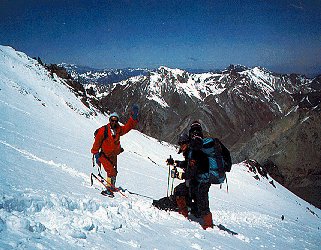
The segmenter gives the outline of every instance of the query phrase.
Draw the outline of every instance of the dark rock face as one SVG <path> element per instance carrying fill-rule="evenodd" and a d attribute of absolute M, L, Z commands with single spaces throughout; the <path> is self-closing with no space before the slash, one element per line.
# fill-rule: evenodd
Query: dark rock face
<path fill-rule="evenodd" d="M 307 110 L 305 103 L 301 109 L 298 103 L 298 109 L 279 120 L 272 123 L 266 128 L 254 134 L 253 138 L 249 140 L 241 145 L 233 145 L 234 160 L 238 161 L 244 158 L 249 157 L 256 160 L 265 167 L 271 176 L 280 183 L 299 196 L 318 207 L 321 207 L 321 153 L 321 139 L 321 111 L 320 104 Z"/>
<path fill-rule="evenodd" d="M 270 72 L 264 68 L 256 67 L 252 69 L 241 66 L 232 66 L 219 73 L 193 74 L 181 70 L 162 67 L 145 75 L 137 76 L 112 85 L 91 87 L 86 90 L 90 93 L 91 103 L 103 112 L 118 111 L 124 121 L 128 118 L 132 104 L 137 103 L 140 107 L 140 120 L 138 129 L 144 133 L 158 139 L 176 143 L 178 135 L 187 130 L 192 121 L 200 120 L 206 135 L 214 136 L 220 138 L 223 143 L 230 148 L 234 162 L 238 162 L 248 159 L 254 159 L 267 170 L 273 178 L 294 192 L 315 205 L 321 207 L 320 202 L 321 198 L 315 190 L 320 190 L 321 135 L 320 94 L 320 77 L 309 79 L 303 76 L 294 74 L 288 75 L 281 75 Z"/>

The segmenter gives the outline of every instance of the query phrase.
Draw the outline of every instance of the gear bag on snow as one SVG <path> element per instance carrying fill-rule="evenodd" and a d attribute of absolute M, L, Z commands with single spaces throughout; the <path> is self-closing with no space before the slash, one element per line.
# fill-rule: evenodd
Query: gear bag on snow
<path fill-rule="evenodd" d="M 212 184 L 220 184 L 224 182 L 226 178 L 226 172 L 230 172 L 232 164 L 229 150 L 216 138 L 203 138 L 203 144 L 202 151 L 208 156 L 209 160 L 209 171 L 210 172 L 198 175 L 198 182 L 209 182 Z"/>
<path fill-rule="evenodd" d="M 152 205 L 161 210 L 170 211 L 176 211 L 178 210 L 177 205 L 175 201 L 175 200 L 174 196 L 170 195 L 172 196 L 162 198 L 158 200 L 153 200 L 153 201 Z"/>

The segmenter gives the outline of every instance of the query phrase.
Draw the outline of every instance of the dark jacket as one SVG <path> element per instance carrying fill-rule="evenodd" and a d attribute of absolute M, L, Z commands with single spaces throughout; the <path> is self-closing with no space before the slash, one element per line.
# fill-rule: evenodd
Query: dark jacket
<path fill-rule="evenodd" d="M 193 138 L 190 143 L 190 145 L 187 151 L 183 152 L 183 155 L 185 159 L 184 161 L 180 162 L 179 167 L 185 170 L 185 175 L 182 177 L 186 180 L 194 180 L 196 181 L 198 175 L 206 173 L 210 172 L 209 171 L 209 160 L 207 155 L 201 150 L 202 146 L 201 147 L 202 143 L 199 139 L 194 140 Z"/>

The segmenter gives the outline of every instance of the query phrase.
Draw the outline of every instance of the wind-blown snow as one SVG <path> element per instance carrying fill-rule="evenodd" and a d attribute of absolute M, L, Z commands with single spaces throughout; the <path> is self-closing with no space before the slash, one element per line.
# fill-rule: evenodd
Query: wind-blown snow
<path fill-rule="evenodd" d="M 100 115 L 93 117 L 93 111 L 84 106 L 58 77 L 52 76 L 40 65 L 36 61 L 9 47 L 0 46 L 0 187 L 0 249 L 101 249 L 261 249 L 320 249 L 321 223 L 320 219 L 321 211 L 291 193 L 274 181 L 276 188 L 271 185 L 267 179 L 255 180 L 244 163 L 233 165 L 232 171 L 228 175 L 228 193 L 224 184 L 222 190 L 217 186 L 212 186 L 210 192 L 210 202 L 214 223 L 222 225 L 238 234 L 232 235 L 225 231 L 215 228 L 204 231 L 197 222 L 189 221 L 177 213 L 161 211 L 151 206 L 152 198 L 156 199 L 166 196 L 168 169 L 164 160 L 171 155 L 176 159 L 180 157 L 175 147 L 144 135 L 134 130 L 121 138 L 122 145 L 126 151 L 119 156 L 117 184 L 140 195 L 126 193 L 128 199 L 118 194 L 112 199 L 101 196 L 99 184 L 90 185 L 89 173 L 96 170 L 92 165 L 90 150 L 93 140 L 93 131 L 107 121 L 107 117 Z"/>

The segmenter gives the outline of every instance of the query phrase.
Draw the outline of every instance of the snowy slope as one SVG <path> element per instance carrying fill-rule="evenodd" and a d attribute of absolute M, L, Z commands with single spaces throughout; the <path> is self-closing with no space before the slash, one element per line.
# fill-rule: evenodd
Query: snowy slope
<path fill-rule="evenodd" d="M 93 131 L 107 121 L 107 117 L 100 115 L 94 118 L 92 110 L 85 107 L 59 78 L 50 75 L 34 60 L 8 47 L 0 46 L 0 170 L 0 249 L 79 249 L 83 247 L 87 249 L 255 249 L 263 248 L 274 249 L 320 249 L 321 223 L 321 211 L 310 205 L 276 183 L 276 189 L 263 177 L 258 181 L 243 163 L 234 165 L 228 177 L 229 193 L 224 184 L 222 190 L 217 186 L 212 186 L 210 192 L 210 204 L 215 224 L 221 224 L 238 234 L 232 235 L 225 231 L 216 228 L 203 231 L 198 223 L 187 220 L 175 212 L 160 211 L 151 206 L 152 198 L 156 199 L 166 196 L 168 170 L 164 160 L 170 155 L 179 158 L 174 147 L 165 143 L 161 143 L 134 130 L 123 137 L 121 142 L 125 150 L 119 157 L 119 172 L 117 184 L 142 196 L 126 193 L 128 199 L 118 194 L 112 199 L 100 196 L 99 185 L 90 186 L 89 173 L 93 171 L 90 150 L 93 139 Z M 285 219 L 281 220 L 283 214 Z"/>

